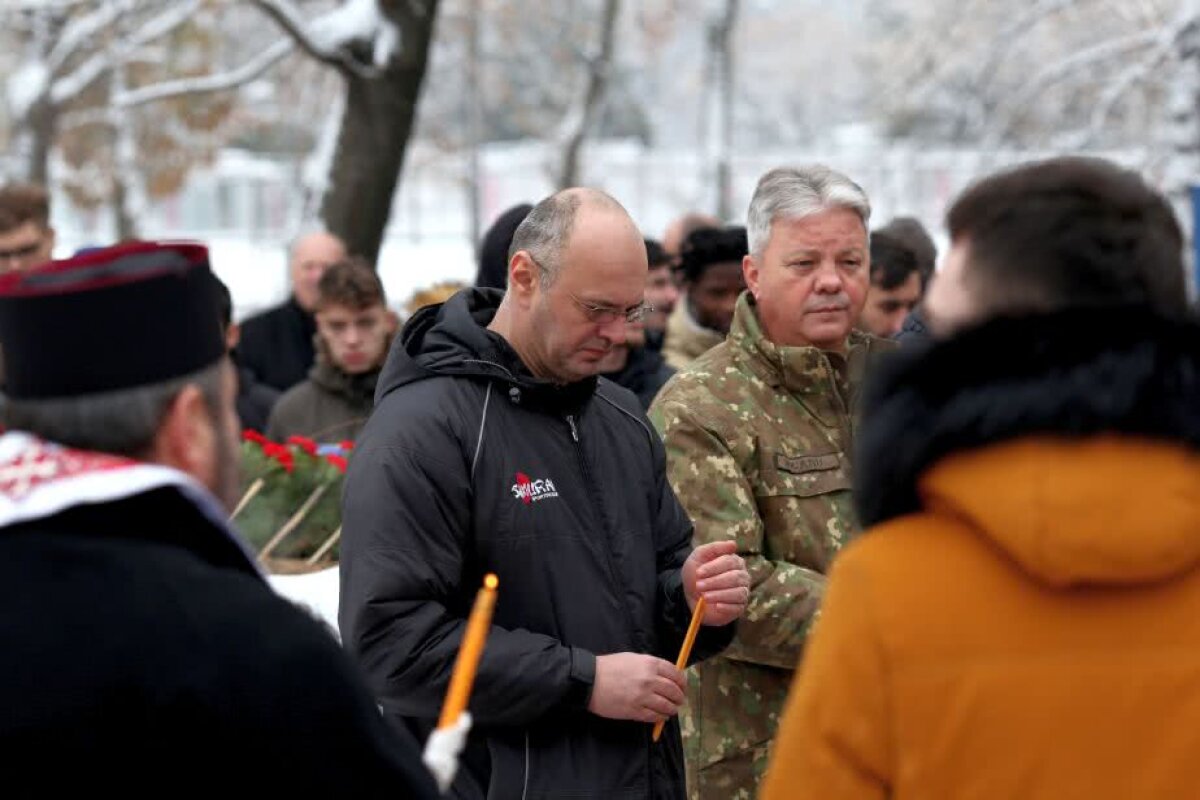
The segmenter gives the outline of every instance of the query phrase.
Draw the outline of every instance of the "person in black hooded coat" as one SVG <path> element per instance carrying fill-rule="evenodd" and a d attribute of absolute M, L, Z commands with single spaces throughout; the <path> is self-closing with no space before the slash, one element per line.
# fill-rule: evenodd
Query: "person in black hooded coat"
<path fill-rule="evenodd" d="M 526 203 L 514 206 L 503 212 L 486 232 L 481 243 L 478 269 L 475 284 L 479 288 L 505 289 L 507 281 L 509 250 L 515 231 L 532 209 L 532 205 Z"/>
<path fill-rule="evenodd" d="M 665 451 L 632 394 L 595 375 L 564 383 L 535 377 L 510 341 L 490 326 L 520 303 L 497 291 L 474 289 L 417 312 L 394 344 L 378 386 L 376 409 L 358 441 L 343 496 L 342 594 L 338 620 L 345 642 L 367 672 L 385 714 L 427 731 L 438 715 L 471 604 L 485 573 L 499 575 L 499 599 L 469 706 L 476 723 L 466 757 L 470 772 L 454 788 L 462 797 L 684 798 L 682 751 L 675 711 L 617 719 L 602 707 L 614 693 L 612 665 L 621 659 L 663 663 L 671 671 L 690 619 L 689 574 L 695 566 L 727 588 L 709 598 L 709 609 L 736 594 L 720 619 L 706 616 L 691 660 L 712 656 L 729 642 L 750 579 L 739 558 L 721 543 L 692 551 L 692 529 L 665 476 Z M 521 278 L 520 290 L 538 292 L 534 258 L 523 249 L 512 274 Z M 669 717 L 664 738 L 653 744 L 650 721 Z M 553 292 L 584 272 L 563 265 Z M 637 305 L 645 276 L 632 272 L 629 295 Z M 534 209 L 535 224 L 547 216 Z"/>

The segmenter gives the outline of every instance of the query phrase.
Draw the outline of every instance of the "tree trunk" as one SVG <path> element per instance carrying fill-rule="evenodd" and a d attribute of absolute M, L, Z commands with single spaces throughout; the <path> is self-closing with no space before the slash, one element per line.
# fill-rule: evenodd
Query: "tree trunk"
<path fill-rule="evenodd" d="M 350 252 L 376 263 L 398 183 L 408 141 L 414 125 L 419 94 L 426 70 L 438 0 L 380 2 L 381 9 L 399 26 L 402 42 L 392 60 L 379 74 L 369 77 L 350 76 L 346 78 L 346 101 L 327 189 L 322 201 L 321 217 L 327 228 L 345 241 Z"/>
<path fill-rule="evenodd" d="M 44 186 L 49 186 L 49 157 L 55 139 L 58 117 L 57 109 L 46 98 L 40 101 L 29 110 L 24 127 L 24 180 Z"/>
<path fill-rule="evenodd" d="M 472 248 L 477 263 L 481 255 L 482 223 L 480 202 L 481 186 L 482 102 L 479 86 L 481 75 L 479 18 L 482 12 L 480 0 L 471 0 L 468 9 L 467 29 L 468 49 L 466 65 L 464 101 L 466 105 L 467 157 L 468 161 L 466 186 Z"/>
<path fill-rule="evenodd" d="M 593 124 L 603 98 L 614 49 L 615 27 L 620 8 L 620 0 L 606 0 L 602 14 L 602 25 L 598 53 L 590 60 L 585 90 L 578 104 L 569 112 L 564 125 L 562 159 L 556 182 L 559 190 L 576 185 L 579 180 L 579 159 L 583 141 Z"/>
<path fill-rule="evenodd" d="M 720 62 L 722 67 L 720 89 L 721 135 L 716 169 L 717 215 L 721 220 L 729 220 L 733 215 L 732 163 L 734 123 L 735 78 L 734 31 L 738 14 L 739 0 L 727 0 L 724 17 L 719 28 L 719 42 Z"/>

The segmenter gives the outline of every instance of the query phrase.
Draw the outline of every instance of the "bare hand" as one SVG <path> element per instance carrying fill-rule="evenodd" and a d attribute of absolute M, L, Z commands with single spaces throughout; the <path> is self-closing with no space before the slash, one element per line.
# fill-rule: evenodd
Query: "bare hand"
<path fill-rule="evenodd" d="M 736 555 L 736 543 L 730 540 L 705 544 L 695 548 L 683 566 L 682 575 L 685 594 L 689 606 L 693 611 L 700 596 L 705 597 L 706 607 L 702 624 L 712 626 L 723 626 L 736 620 L 744 614 L 749 598 L 750 577 L 742 558 Z"/>
<path fill-rule="evenodd" d="M 654 723 L 675 715 L 684 701 L 686 681 L 683 673 L 667 661 L 652 656 L 627 652 L 597 656 L 594 682 L 588 710 L 600 717 Z"/>

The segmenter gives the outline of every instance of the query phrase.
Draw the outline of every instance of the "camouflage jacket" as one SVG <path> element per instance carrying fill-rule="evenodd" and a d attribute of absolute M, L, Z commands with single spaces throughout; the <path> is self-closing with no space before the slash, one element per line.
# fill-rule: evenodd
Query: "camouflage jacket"
<path fill-rule="evenodd" d="M 724 336 L 719 332 L 700 325 L 694 318 L 689 309 L 686 297 L 681 297 L 668 319 L 665 339 L 662 352 L 667 364 L 677 370 L 685 367 L 698 357 L 725 340 Z"/>
<path fill-rule="evenodd" d="M 720 656 L 696 667 L 692 676 L 683 722 L 692 798 L 753 798 L 790 684 L 818 607 L 831 557 L 858 528 L 852 512 L 850 463 L 854 423 L 852 415 L 868 357 L 891 344 L 858 332 L 851 333 L 847 357 L 809 347 L 779 347 L 764 338 L 751 296 L 742 294 L 727 341 L 697 359 L 663 388 L 649 414 L 666 442 L 669 479 L 694 523 L 697 543 L 734 539 L 751 575 L 752 589 L 748 608 L 733 644 Z"/>

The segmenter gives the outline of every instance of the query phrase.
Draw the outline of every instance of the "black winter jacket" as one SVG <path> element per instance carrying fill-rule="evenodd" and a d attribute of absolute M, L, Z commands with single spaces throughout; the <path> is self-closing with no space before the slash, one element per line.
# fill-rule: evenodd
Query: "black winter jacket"
<path fill-rule="evenodd" d="M 300 307 L 293 298 L 244 321 L 241 326 L 241 337 L 238 348 L 240 363 L 253 373 L 258 380 L 282 392 L 303 381 L 315 362 L 314 336 L 316 329 L 314 316 Z"/>
<path fill-rule="evenodd" d="M 658 393 L 675 373 L 675 369 L 668 365 L 659 351 L 644 347 L 630 349 L 628 360 L 622 370 L 603 376 L 634 393 L 642 405 L 643 409 L 649 409 Z"/>
<path fill-rule="evenodd" d="M 494 619 L 469 705 L 476 723 L 474 742 L 488 745 L 480 779 L 490 798 L 684 798 L 682 752 L 677 722 L 672 720 L 659 744 L 651 744 L 650 725 L 603 719 L 586 711 L 597 655 L 633 650 L 675 660 L 690 618 L 679 570 L 691 550 L 692 528 L 665 477 L 665 451 L 632 394 L 602 379 L 560 387 L 532 378 L 503 338 L 486 330 L 502 295 L 498 291 L 472 290 L 416 313 L 393 346 L 379 383 L 376 410 L 360 437 L 344 489 L 340 624 L 344 642 L 364 665 L 386 713 L 431 724 L 440 709 L 471 604 L 485 572 L 496 572 L 501 583 Z M 712 655 L 728 643 L 734 628 L 702 628 L 693 660 Z M 458 783 L 459 796 L 472 796 L 472 786 Z"/>
<path fill-rule="evenodd" d="M 48 517 L 0 528 L 0 775 L 5 798 L 99 796 L 131 798 L 244 796 L 434 798 L 437 792 L 412 739 L 397 739 L 379 715 L 360 676 L 327 629 L 277 595 L 256 572 L 240 549 L 175 488 L 159 488 L 120 501 L 80 505 Z"/>

